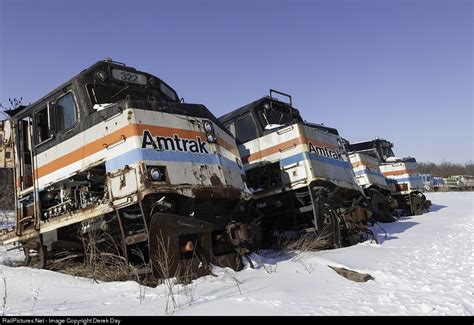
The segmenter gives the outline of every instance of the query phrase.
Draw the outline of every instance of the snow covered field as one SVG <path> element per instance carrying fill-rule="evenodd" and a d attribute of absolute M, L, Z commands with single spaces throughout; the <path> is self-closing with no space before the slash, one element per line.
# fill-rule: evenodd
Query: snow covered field
<path fill-rule="evenodd" d="M 176 307 L 168 297 L 166 285 L 161 285 L 155 288 L 141 287 L 135 282 L 96 283 L 91 280 L 48 271 L 23 267 L 10 267 L 12 262 L 24 257 L 17 251 L 6 252 L 6 247 L 0 247 L 0 306 L 6 291 L 6 299 L 1 308 L 4 315 L 160 315 L 168 314 L 181 315 L 474 315 L 473 280 L 474 193 L 428 193 L 427 197 L 433 201 L 432 212 L 400 221 L 396 223 L 382 225 L 388 235 L 386 239 L 382 230 L 376 226 L 371 229 L 378 234 L 379 244 L 368 241 L 352 247 L 336 250 L 306 253 L 293 256 L 284 256 L 269 252 L 253 259 L 260 265 L 255 269 L 247 268 L 238 273 L 227 269 L 216 269 L 217 278 L 210 276 L 198 279 L 188 286 L 174 286 Z M 376 279 L 363 283 L 352 282 L 334 272 L 327 265 L 340 266 L 370 274 Z"/>

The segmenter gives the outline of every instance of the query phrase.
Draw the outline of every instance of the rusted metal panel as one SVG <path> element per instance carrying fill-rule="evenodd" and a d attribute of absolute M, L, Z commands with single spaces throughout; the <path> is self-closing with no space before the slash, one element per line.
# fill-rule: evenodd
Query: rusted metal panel
<path fill-rule="evenodd" d="M 23 241 L 34 237 L 40 234 L 45 233 L 83 221 L 90 219 L 112 212 L 114 208 L 108 204 L 100 204 L 102 205 L 93 206 L 79 210 L 57 217 L 48 220 L 48 221 L 40 223 L 40 230 L 32 229 L 27 229 L 19 236 L 16 235 L 14 231 L 3 234 L 0 238 L 2 244 L 5 245 L 19 241 Z"/>
<path fill-rule="evenodd" d="M 115 200 L 128 196 L 137 192 L 138 188 L 138 182 L 136 170 L 135 168 L 128 166 L 117 171 L 113 173 L 109 173 L 107 179 L 109 194 L 111 198 Z"/>
<path fill-rule="evenodd" d="M 213 226 L 209 223 L 187 217 L 169 214 L 164 214 L 158 213 L 152 216 L 149 232 L 149 240 L 150 262 L 152 266 L 154 275 L 163 278 L 168 278 L 178 276 L 198 276 L 207 275 L 209 270 L 199 265 L 210 263 L 212 258 L 212 240 L 211 235 Z"/>

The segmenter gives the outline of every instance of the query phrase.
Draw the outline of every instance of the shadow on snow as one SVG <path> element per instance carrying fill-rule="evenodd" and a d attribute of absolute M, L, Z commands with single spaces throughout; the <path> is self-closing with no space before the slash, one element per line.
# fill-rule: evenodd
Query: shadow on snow
<path fill-rule="evenodd" d="M 377 223 L 368 228 L 373 232 L 377 239 L 380 245 L 385 241 L 396 239 L 398 239 L 397 234 L 402 233 L 411 228 L 419 224 L 418 222 L 410 221 L 403 221 L 410 218 L 404 217 L 406 218 L 401 219 L 398 221 L 391 223 Z"/>
<path fill-rule="evenodd" d="M 430 212 L 436 212 L 440 210 L 448 207 L 449 206 L 434 204 L 432 204 L 430 208 Z"/>

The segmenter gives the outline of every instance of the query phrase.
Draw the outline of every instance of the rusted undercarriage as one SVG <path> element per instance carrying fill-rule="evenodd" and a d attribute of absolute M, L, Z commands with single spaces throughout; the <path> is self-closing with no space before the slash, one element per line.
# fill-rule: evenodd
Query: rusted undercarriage
<path fill-rule="evenodd" d="M 138 195 L 131 195 L 128 201 L 133 204 L 121 208 L 108 204 L 96 205 L 49 219 L 41 223 L 40 230 L 36 230 L 32 224 L 21 230 L 20 236 L 11 232 L 3 235 L 3 243 L 20 242 L 26 257 L 26 264 L 30 263 L 32 254 L 38 256 L 40 267 L 45 268 L 49 260 L 59 253 L 64 257 L 64 250 L 73 252 L 88 244 L 86 241 L 93 237 L 99 245 L 104 233 L 112 243 L 107 246 L 115 248 L 106 253 L 122 256 L 126 263 L 135 265 L 140 268 L 140 273 L 152 273 L 156 278 L 182 276 L 193 278 L 211 273 L 211 264 L 226 267 L 230 267 L 237 270 L 241 268 L 241 258 L 260 245 L 261 239 L 261 230 L 259 226 L 259 219 L 254 219 L 250 203 L 239 199 L 217 199 L 209 196 L 219 196 L 211 191 L 196 198 L 191 198 L 180 194 L 157 192 L 150 187 L 150 191 L 144 191 Z M 147 192 L 153 193 L 140 198 Z M 188 191 L 185 186 L 182 191 Z"/>
<path fill-rule="evenodd" d="M 318 184 L 314 181 L 310 186 L 258 199 L 257 204 L 263 216 L 262 225 L 264 236 L 264 246 L 273 247 L 280 245 L 283 237 L 288 236 L 298 238 L 303 234 L 311 232 L 326 242 L 325 248 L 335 248 L 353 245 L 361 241 L 367 230 L 367 222 L 372 216 L 371 212 L 363 205 L 363 198 L 360 194 L 348 192 L 327 184 Z"/>
<path fill-rule="evenodd" d="M 426 199 L 425 194 L 415 191 L 408 194 L 393 194 L 388 190 L 384 190 L 374 186 L 364 190 L 368 199 L 369 208 L 373 215 L 373 220 L 380 222 L 395 222 L 399 217 L 406 216 L 420 215 L 429 211 L 431 205 L 431 201 Z"/>

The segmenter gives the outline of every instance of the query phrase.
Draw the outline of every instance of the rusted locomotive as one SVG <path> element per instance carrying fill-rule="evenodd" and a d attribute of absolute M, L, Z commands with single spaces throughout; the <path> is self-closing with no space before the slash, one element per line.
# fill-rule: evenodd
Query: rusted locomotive
<path fill-rule="evenodd" d="M 406 215 L 419 215 L 430 210 L 431 202 L 423 195 L 424 187 L 421 176 L 417 170 L 417 163 L 415 158 L 411 157 L 400 158 L 395 156 L 392 149 L 394 144 L 384 139 L 377 138 L 373 140 L 355 143 L 350 143 L 346 142 L 347 149 L 350 153 L 349 157 L 353 166 L 358 184 L 364 189 L 371 202 L 372 208 L 380 221 L 394 221 L 393 215 L 397 216 Z"/>
<path fill-rule="evenodd" d="M 240 155 L 244 165 L 249 186 L 256 198 L 259 211 L 263 214 L 262 225 L 266 244 L 277 241 L 287 233 L 300 234 L 310 233 L 323 234 L 331 239 L 328 247 L 338 247 L 356 244 L 363 237 L 370 214 L 364 205 L 365 195 L 355 181 L 354 174 L 341 139 L 336 129 L 319 124 L 305 122 L 297 109 L 292 106 L 292 96 L 270 89 L 270 95 L 254 101 L 219 118 L 239 142 Z M 287 101 L 275 98 L 278 96 L 285 97 Z"/>
<path fill-rule="evenodd" d="M 204 105 L 183 103 L 174 89 L 157 77 L 117 62 L 107 59 L 94 64 L 31 105 L 17 109 L 10 120 L 14 159 L 17 217 L 15 230 L 3 234 L 1 239 L 4 244 L 20 242 L 28 259 L 31 252 L 38 252 L 43 267 L 56 248 L 73 247 L 80 243 L 79 236 L 94 231 L 103 231 L 116 242 L 119 253 L 130 263 L 139 263 L 133 252 L 139 251 L 144 259 L 142 271 L 162 275 L 154 263 L 164 240 L 173 259 L 171 274 L 183 263 L 191 266 L 196 274 L 206 273 L 206 266 L 211 263 L 238 267 L 239 257 L 258 245 L 260 239 L 258 222 L 249 202 L 251 196 L 246 189 L 243 169 L 235 139 Z"/>

